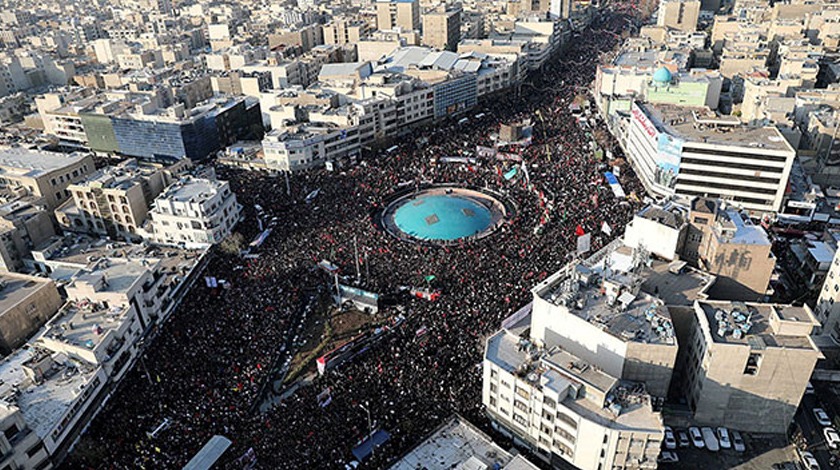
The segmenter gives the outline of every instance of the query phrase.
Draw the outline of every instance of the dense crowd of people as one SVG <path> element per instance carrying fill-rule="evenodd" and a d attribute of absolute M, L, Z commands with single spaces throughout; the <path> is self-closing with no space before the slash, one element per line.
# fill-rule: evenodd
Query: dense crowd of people
<path fill-rule="evenodd" d="M 257 235 L 255 205 L 279 221 L 254 260 L 216 250 L 205 274 L 229 281 L 231 289 L 209 289 L 198 282 L 146 352 L 142 364 L 129 373 L 77 445 L 65 466 L 75 468 L 181 468 L 213 435 L 222 434 L 234 442 L 223 458 L 229 468 L 243 468 L 238 458 L 252 448 L 259 468 L 343 468 L 352 458 L 351 449 L 368 434 L 368 411 L 375 426 L 388 431 L 392 438 L 364 462 L 374 468 L 384 467 L 456 411 L 479 425 L 487 424 L 481 409 L 481 364 L 484 338 L 499 327 L 501 321 L 530 300 L 529 288 L 574 257 L 578 227 L 591 234 L 593 252 L 617 236 L 638 206 L 637 200 L 618 200 L 603 180 L 608 163 L 597 159 L 590 146 L 595 128 L 603 127 L 593 112 L 587 125 L 580 124 L 569 107 L 592 82 L 599 55 L 616 47 L 631 15 L 613 10 L 575 37 L 569 47 L 515 91 L 504 93 L 470 111 L 467 122 L 453 120 L 414 130 L 393 150 L 365 157 L 359 165 L 334 171 L 321 170 L 290 176 L 288 191 L 284 178 L 220 168 L 221 177 L 229 179 L 248 217 L 238 228 L 249 239 Z M 404 306 L 406 322 L 363 355 L 325 374 L 262 414 L 252 408 L 294 318 L 317 286 L 326 284 L 325 274 L 314 267 L 322 258 L 354 272 L 354 236 L 364 257 L 364 288 L 389 293 L 433 275 L 442 295 L 438 301 L 408 300 Z M 423 181 L 489 187 L 514 203 L 517 209 L 510 221 L 484 240 L 445 247 L 397 240 L 381 230 L 375 216 L 400 183 Z M 432 163 L 441 156 L 475 156 L 476 145 L 490 147 L 501 123 L 533 119 L 533 143 L 519 150 L 529 174 L 508 181 L 499 175 L 515 163 L 482 157 L 475 163 Z M 644 193 L 629 166 L 621 166 L 620 179 L 626 193 Z M 329 387 L 332 401 L 322 408 L 316 396 Z M 146 434 L 166 419 L 172 424 L 152 438 Z M 424 327 L 428 333 L 418 342 L 415 332 Z M 302 201 L 318 188 L 318 195 L 308 204 Z M 621 152 L 613 142 L 607 149 L 617 156 Z M 613 229 L 611 234 L 602 231 L 604 221 Z"/>

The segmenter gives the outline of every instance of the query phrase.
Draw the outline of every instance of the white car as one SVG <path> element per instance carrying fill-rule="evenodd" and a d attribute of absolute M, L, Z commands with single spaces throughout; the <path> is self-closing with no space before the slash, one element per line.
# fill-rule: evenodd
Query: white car
<path fill-rule="evenodd" d="M 805 393 L 808 394 L 814 394 L 815 392 L 815 390 L 811 382 L 808 382 L 806 386 Z"/>
<path fill-rule="evenodd" d="M 706 447 L 709 451 L 716 452 L 720 450 L 720 445 L 714 430 L 710 427 L 702 427 L 701 430 L 702 436 Z"/>
<path fill-rule="evenodd" d="M 657 460 L 660 463 L 677 463 L 679 460 L 677 453 L 672 451 L 662 451 Z"/>
<path fill-rule="evenodd" d="M 830 418 L 823 408 L 815 408 L 812 410 L 817 422 L 822 426 L 831 426 L 832 422 Z"/>
<path fill-rule="evenodd" d="M 674 435 L 672 428 L 668 426 L 665 426 L 664 435 L 664 445 L 666 449 L 673 450 L 677 448 L 677 442 Z"/>
<path fill-rule="evenodd" d="M 736 452 L 745 452 L 745 444 L 741 434 L 736 430 L 731 431 L 731 436 L 733 447 Z"/>
<path fill-rule="evenodd" d="M 689 427 L 689 434 L 693 444 L 697 448 L 704 448 L 705 445 L 702 434 L 699 428 L 695 427 Z"/>
<path fill-rule="evenodd" d="M 830 427 L 823 428 L 823 432 L 827 445 L 832 449 L 836 449 L 840 448 L 840 435 L 834 428 Z"/>
<path fill-rule="evenodd" d="M 717 435 L 721 448 L 726 449 L 731 449 L 731 443 L 729 434 L 728 430 L 724 427 L 719 427 L 715 430 L 717 431 Z"/>
<path fill-rule="evenodd" d="M 686 431 L 681 430 L 677 432 L 678 441 L 681 448 L 689 447 L 691 444 L 688 434 Z"/>
<path fill-rule="evenodd" d="M 811 452 L 801 451 L 800 456 L 806 470 L 820 470 L 820 465 Z"/>

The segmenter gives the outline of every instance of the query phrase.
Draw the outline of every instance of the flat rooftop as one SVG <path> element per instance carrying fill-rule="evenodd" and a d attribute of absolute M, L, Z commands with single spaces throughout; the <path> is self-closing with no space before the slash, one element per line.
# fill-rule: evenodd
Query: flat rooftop
<path fill-rule="evenodd" d="M 99 346 L 108 331 L 117 330 L 122 326 L 130 307 L 117 305 L 106 308 L 99 304 L 85 301 L 71 301 L 64 306 L 57 316 L 48 323 L 43 336 L 81 348 L 92 350 Z"/>
<path fill-rule="evenodd" d="M 158 199 L 162 199 L 171 200 L 177 202 L 200 202 L 209 199 L 215 195 L 222 186 L 223 182 L 199 178 L 186 177 L 181 180 L 171 185 L 158 196 Z"/>
<path fill-rule="evenodd" d="M 803 307 L 783 306 L 772 304 L 762 304 L 738 302 L 713 302 L 701 301 L 697 304 L 705 315 L 709 325 L 710 333 L 714 341 L 719 343 L 748 345 L 753 350 L 761 350 L 772 347 L 795 349 L 815 349 L 807 333 L 802 335 L 777 334 L 771 325 L 771 316 L 775 314 L 784 321 L 804 324 L 806 331 L 810 332 L 809 326 L 819 325 L 814 318 Z M 740 329 L 741 333 L 735 331 Z"/>
<path fill-rule="evenodd" d="M 539 469 L 520 455 L 512 455 L 493 442 L 491 438 L 461 417 L 456 415 L 435 430 L 432 434 L 393 465 L 390 470 L 415 470 L 419 469 L 438 470 L 485 468 L 511 470 Z"/>
<path fill-rule="evenodd" d="M 688 142 L 767 150 L 794 153 L 793 149 L 778 129 L 774 127 L 750 127 L 741 125 L 737 118 L 729 116 L 719 116 L 708 108 L 686 107 L 664 104 L 655 105 L 644 103 L 637 103 L 642 110 L 651 120 L 658 130 L 683 139 Z"/>
<path fill-rule="evenodd" d="M 85 158 L 83 155 L 73 154 L 66 154 L 51 152 L 32 150 L 21 148 L 4 148 L 0 150 L 0 174 L 9 174 L 18 176 L 37 177 L 70 166 L 79 162 Z"/>
<path fill-rule="evenodd" d="M 531 292 L 553 305 L 566 308 L 570 313 L 598 326 L 603 330 L 624 341 L 676 345 L 671 317 L 664 301 L 656 296 L 639 290 L 644 281 L 644 270 L 632 250 L 618 239 L 582 262 L 571 263 L 535 287 Z M 618 286 L 615 298 L 605 294 L 601 289 L 607 286 Z"/>
<path fill-rule="evenodd" d="M 677 275 L 671 270 L 673 263 L 657 260 L 653 260 L 650 267 L 643 268 L 644 281 L 642 285 L 642 290 L 659 298 L 667 305 L 690 306 L 696 300 L 705 300 L 709 289 L 715 282 L 716 277 L 684 265 Z"/>
<path fill-rule="evenodd" d="M 686 223 L 684 212 L 681 211 L 672 207 L 660 207 L 653 205 L 649 205 L 641 209 L 637 214 L 638 216 L 648 220 L 651 220 L 675 229 L 679 228 Z"/>
<path fill-rule="evenodd" d="M 6 358 L 0 364 L 0 416 L 4 417 L 14 412 L 14 407 L 19 408 L 28 426 L 42 439 L 47 438 L 51 430 L 56 426 L 80 392 L 90 381 L 96 373 L 97 369 L 86 363 L 76 361 L 61 353 L 51 354 L 25 346 Z M 51 360 L 53 364 L 44 375 L 43 382 L 37 384 L 28 377 L 25 369 L 30 363 L 45 360 Z"/>
<path fill-rule="evenodd" d="M 51 282 L 50 280 L 37 277 L 5 273 L 0 273 L 0 315 L 17 305 Z"/>
<path fill-rule="evenodd" d="M 504 329 L 488 338 L 485 359 L 522 379 L 536 388 L 549 388 L 565 398 L 562 403 L 590 420 L 611 427 L 641 429 L 661 429 L 660 415 L 652 410 L 649 397 L 638 384 L 626 383 L 604 372 L 574 355 L 557 347 L 547 350 L 534 350 L 529 340 L 513 334 L 508 330 Z M 574 384 L 582 384 L 590 389 L 590 393 L 580 398 L 571 398 L 565 391 Z M 605 397 L 606 402 L 597 402 L 597 396 Z M 530 314 L 527 319 L 530 323 Z"/>

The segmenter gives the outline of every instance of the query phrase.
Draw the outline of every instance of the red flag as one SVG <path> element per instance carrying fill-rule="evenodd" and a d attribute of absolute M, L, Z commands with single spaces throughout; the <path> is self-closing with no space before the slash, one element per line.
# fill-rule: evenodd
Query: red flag
<path fill-rule="evenodd" d="M 575 232 L 576 235 L 578 236 L 582 236 L 586 233 L 585 232 L 581 225 L 578 224 L 576 227 Z"/>

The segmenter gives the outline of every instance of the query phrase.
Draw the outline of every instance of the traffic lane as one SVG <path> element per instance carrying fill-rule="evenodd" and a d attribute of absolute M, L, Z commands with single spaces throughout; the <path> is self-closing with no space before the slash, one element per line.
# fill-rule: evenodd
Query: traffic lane
<path fill-rule="evenodd" d="M 802 403 L 795 416 L 795 420 L 800 429 L 807 444 L 807 450 L 811 452 L 817 460 L 822 468 L 834 468 L 830 463 L 832 455 L 830 451 L 825 444 L 825 440 L 822 431 L 823 427 L 817 423 L 812 411 L 818 404 L 813 396 L 809 394 L 803 397 Z"/>

